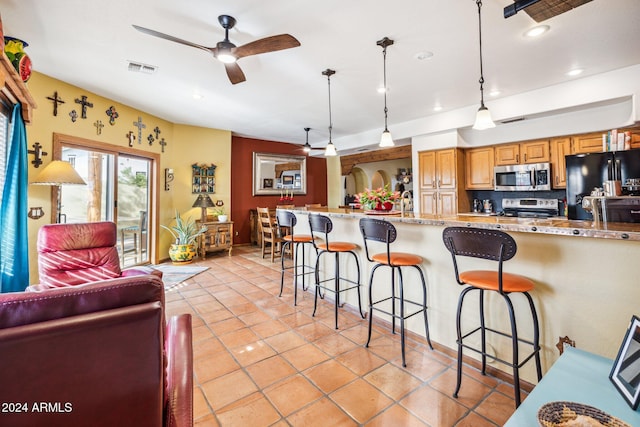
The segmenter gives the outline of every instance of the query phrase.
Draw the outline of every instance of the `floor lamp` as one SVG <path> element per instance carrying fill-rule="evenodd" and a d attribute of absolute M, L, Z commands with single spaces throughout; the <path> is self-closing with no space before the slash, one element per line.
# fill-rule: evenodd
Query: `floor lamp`
<path fill-rule="evenodd" d="M 86 183 L 69 162 L 60 160 L 54 160 L 43 169 L 31 184 L 34 185 L 44 185 L 57 186 L 57 202 L 56 213 L 57 223 L 61 223 L 62 214 L 61 211 L 61 185 L 86 185 Z"/>

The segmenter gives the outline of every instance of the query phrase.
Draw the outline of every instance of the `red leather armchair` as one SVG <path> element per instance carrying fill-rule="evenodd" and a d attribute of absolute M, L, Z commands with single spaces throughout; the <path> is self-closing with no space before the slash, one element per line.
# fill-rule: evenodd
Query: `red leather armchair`
<path fill-rule="evenodd" d="M 161 272 L 145 267 L 134 267 L 129 269 L 121 270 L 117 248 L 117 230 L 114 222 L 101 222 L 45 225 L 40 228 L 37 242 L 39 279 L 40 285 L 30 290 L 54 287 L 61 287 L 70 286 L 125 276 L 130 276 L 144 274 L 154 274 L 161 277 Z"/>
<path fill-rule="evenodd" d="M 141 426 L 193 426 L 193 379 L 191 327 L 191 314 L 185 314 L 173 317 L 165 324 L 164 305 L 164 288 L 161 280 L 155 276 L 144 275 L 37 292 L 0 294 L 0 413 L 0 426 L 89 426 L 96 427 Z"/>

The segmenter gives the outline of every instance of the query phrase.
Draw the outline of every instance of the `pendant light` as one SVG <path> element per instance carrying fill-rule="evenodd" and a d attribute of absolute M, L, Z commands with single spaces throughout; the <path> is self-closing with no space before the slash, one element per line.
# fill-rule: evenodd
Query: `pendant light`
<path fill-rule="evenodd" d="M 384 111 L 385 127 L 381 137 L 379 147 L 391 147 L 395 145 L 391 135 L 387 127 L 387 115 L 388 111 L 387 106 L 387 94 L 386 71 L 386 51 L 388 46 L 392 45 L 395 42 L 387 37 L 384 38 L 376 42 L 377 45 L 383 47 L 383 78 L 384 100 Z"/>
<path fill-rule="evenodd" d="M 329 141 L 326 147 L 325 152 L 325 156 L 336 156 L 337 154 L 334 144 L 332 142 L 332 126 L 331 103 L 331 94 L 330 79 L 331 75 L 335 74 L 336 72 L 335 70 L 327 69 L 321 73 L 327 77 L 328 85 L 329 117 Z"/>
<path fill-rule="evenodd" d="M 482 49 L 481 16 L 482 0 L 475 0 L 478 8 L 479 34 L 479 42 L 480 64 L 480 77 L 479 81 L 480 85 L 481 105 L 477 113 L 475 122 L 472 129 L 482 130 L 495 127 L 495 124 L 488 109 L 484 104 L 483 87 L 484 81 L 483 72 Z"/>
<path fill-rule="evenodd" d="M 311 128 L 306 127 L 304 129 L 306 133 L 306 142 L 304 146 L 303 145 L 303 150 L 305 153 L 309 153 L 310 152 L 312 148 L 309 143 L 308 140 L 308 135 Z"/>

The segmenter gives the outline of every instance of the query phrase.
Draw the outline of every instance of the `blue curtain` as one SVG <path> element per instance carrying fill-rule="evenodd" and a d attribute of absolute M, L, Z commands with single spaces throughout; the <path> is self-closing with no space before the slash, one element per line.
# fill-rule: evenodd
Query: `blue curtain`
<path fill-rule="evenodd" d="M 9 139 L 6 155 L 7 156 L 4 187 L 0 207 L 0 267 L 0 293 L 23 291 L 29 284 L 28 235 L 27 223 L 28 169 L 26 129 L 21 113 L 21 104 L 16 104 L 13 109 L 8 135 Z"/>

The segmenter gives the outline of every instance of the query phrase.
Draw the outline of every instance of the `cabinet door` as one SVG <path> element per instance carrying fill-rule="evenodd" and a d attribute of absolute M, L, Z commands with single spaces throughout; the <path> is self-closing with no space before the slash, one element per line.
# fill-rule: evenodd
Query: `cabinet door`
<path fill-rule="evenodd" d="M 441 150 L 436 152 L 436 164 L 437 188 L 442 189 L 451 189 L 456 188 L 456 182 L 457 170 L 456 168 L 457 160 L 456 156 L 457 154 L 455 149 L 448 149 L 446 150 Z"/>
<path fill-rule="evenodd" d="M 457 200 L 455 191 L 440 191 L 437 200 L 438 208 L 437 210 L 439 215 L 453 215 L 457 214 Z"/>
<path fill-rule="evenodd" d="M 434 151 L 427 151 L 425 152 L 420 152 L 419 157 L 420 189 L 436 189 L 436 156 Z"/>
<path fill-rule="evenodd" d="M 550 161 L 550 157 L 549 140 L 541 140 L 539 141 L 533 141 L 522 143 L 520 147 L 521 159 L 521 163 L 535 163 L 548 162 Z"/>
<path fill-rule="evenodd" d="M 469 190 L 478 189 L 493 189 L 494 185 L 493 181 L 494 175 L 494 147 L 480 147 L 466 150 L 465 155 L 465 162 L 466 166 L 465 175 L 465 188 Z"/>
<path fill-rule="evenodd" d="M 421 214 L 433 215 L 437 215 L 437 200 L 436 198 L 438 193 L 435 191 L 422 191 L 420 194 L 421 208 L 420 210 Z"/>
<path fill-rule="evenodd" d="M 553 178 L 552 183 L 552 188 L 566 188 L 566 165 L 565 156 L 566 156 L 571 154 L 571 140 L 568 138 L 558 138 L 550 140 L 552 175 Z"/>
<path fill-rule="evenodd" d="M 505 165 L 509 165 L 518 164 L 520 161 L 520 148 L 519 144 L 505 144 L 501 145 L 495 146 L 495 166 Z"/>
<path fill-rule="evenodd" d="M 572 153 L 576 154 L 598 152 L 603 152 L 602 133 L 593 134 L 589 134 L 579 135 L 572 138 L 573 145 L 572 149 Z"/>

